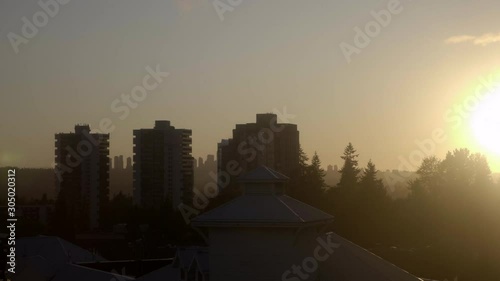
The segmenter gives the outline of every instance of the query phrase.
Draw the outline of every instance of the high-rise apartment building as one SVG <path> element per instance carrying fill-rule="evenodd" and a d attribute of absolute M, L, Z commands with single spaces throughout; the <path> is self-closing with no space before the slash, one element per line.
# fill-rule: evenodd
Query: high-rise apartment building
<path fill-rule="evenodd" d="M 75 125 L 75 133 L 59 133 L 55 135 L 55 159 L 58 171 L 56 178 L 56 185 L 58 193 L 58 212 L 67 218 L 66 222 L 74 224 L 73 230 L 77 232 L 97 229 L 102 222 L 103 216 L 109 201 L 109 168 L 110 163 L 109 154 L 109 134 L 91 133 L 89 125 L 84 124 L 82 125 Z"/>
<path fill-rule="evenodd" d="M 185 129 L 177 129 L 170 124 L 170 121 L 156 121 L 153 129 L 140 129 L 133 132 L 134 137 L 133 174 L 133 188 L 134 204 L 145 207 L 158 208 L 163 204 L 168 202 L 172 204 L 172 208 L 177 208 L 180 203 L 192 204 L 194 177 L 193 166 L 191 130 Z"/>
<path fill-rule="evenodd" d="M 291 177 L 293 173 L 297 171 L 299 163 L 299 132 L 296 124 L 288 124 L 278 123 L 276 114 L 267 113 L 265 114 L 257 114 L 256 119 L 256 123 L 237 124 L 235 129 L 233 129 L 232 138 L 223 140 L 218 145 L 218 149 L 217 153 L 219 186 L 222 187 L 228 186 L 222 181 L 227 181 L 225 175 L 229 175 L 231 179 L 229 185 L 234 186 L 238 175 L 243 174 L 260 166 L 264 165 L 282 173 L 287 176 Z"/>

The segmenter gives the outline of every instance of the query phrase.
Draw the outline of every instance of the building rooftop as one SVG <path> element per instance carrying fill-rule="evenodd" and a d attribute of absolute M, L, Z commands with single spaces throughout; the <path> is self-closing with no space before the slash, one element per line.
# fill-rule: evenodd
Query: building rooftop
<path fill-rule="evenodd" d="M 200 215 L 193 220 L 193 226 L 255 226 L 253 225 L 278 227 L 301 226 L 308 224 L 319 224 L 333 222 L 333 216 L 311 206 L 286 195 L 282 193 L 278 187 L 282 185 L 289 178 L 282 174 L 267 167 L 262 166 L 240 177 L 240 181 L 246 185 L 245 189 L 247 189 L 243 195 L 219 207 Z"/>
<path fill-rule="evenodd" d="M 91 269 L 86 267 L 73 264 L 66 264 L 61 270 L 57 272 L 54 278 L 50 279 L 50 281 L 66 281 L 70 280 L 75 281 L 115 281 L 119 281 L 136 280 L 133 278 L 121 275 L 117 273 L 111 273 L 95 269 Z"/>
<path fill-rule="evenodd" d="M 75 245 L 70 243 L 67 241 L 57 237 L 47 236 L 38 236 L 36 237 L 21 238 L 16 241 L 18 257 L 24 257 L 41 256 L 52 264 L 56 266 L 56 267 L 69 262 L 77 263 L 81 262 L 104 261 L 106 260 L 98 255 L 94 254 Z"/>
<path fill-rule="evenodd" d="M 193 226 L 250 226 L 254 225 L 265 226 L 298 226 L 307 224 L 326 223 L 333 221 L 333 216 L 311 206 L 285 195 L 262 195 L 246 194 L 218 208 L 214 209 L 199 216 L 193 220 Z"/>
<path fill-rule="evenodd" d="M 273 182 L 285 182 L 289 180 L 289 178 L 281 173 L 271 169 L 265 166 L 259 166 L 259 167 L 241 176 L 238 180 L 243 183 L 248 183 Z"/>
<path fill-rule="evenodd" d="M 382 281 L 392 280 L 396 281 L 422 281 L 423 279 L 418 278 L 404 270 L 383 259 L 363 248 L 332 232 L 328 232 L 320 238 L 326 241 L 339 245 L 325 262 L 325 269 L 322 273 L 322 280 L 351 280 L 359 280 Z"/>
<path fill-rule="evenodd" d="M 49 281 L 65 281 L 69 280 L 76 281 L 105 281 L 116 280 L 125 281 L 134 279 L 129 277 L 90 268 L 78 265 L 76 263 L 94 262 L 105 261 L 103 258 L 57 237 L 41 236 L 36 237 L 22 238 L 17 240 L 17 247 L 18 267 L 15 274 L 11 276 L 12 280 Z"/>

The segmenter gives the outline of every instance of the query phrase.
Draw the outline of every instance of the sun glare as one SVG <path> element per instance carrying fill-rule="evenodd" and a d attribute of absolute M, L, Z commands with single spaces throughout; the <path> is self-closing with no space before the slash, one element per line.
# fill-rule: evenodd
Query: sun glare
<path fill-rule="evenodd" d="M 500 155 L 500 87 L 484 98 L 474 111 L 471 120 L 471 128 L 478 143 L 483 147 L 493 153 Z"/>

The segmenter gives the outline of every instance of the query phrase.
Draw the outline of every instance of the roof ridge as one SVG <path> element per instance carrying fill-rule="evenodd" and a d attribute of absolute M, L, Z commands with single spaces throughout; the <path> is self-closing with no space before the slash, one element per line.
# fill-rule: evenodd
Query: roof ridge
<path fill-rule="evenodd" d="M 246 195 L 241 195 L 223 204 L 205 212 L 200 214 L 194 218 L 190 221 L 196 221 L 196 219 L 202 216 L 208 215 L 209 214 L 213 212 L 218 209 L 228 205 L 231 203 L 232 203 L 237 199 L 238 199 L 243 196 L 245 196 Z"/>
<path fill-rule="evenodd" d="M 239 182 L 247 183 L 256 182 L 281 182 L 288 181 L 290 178 L 280 172 L 269 167 L 265 165 L 259 165 L 258 167 L 244 174 L 238 178 Z"/>
<path fill-rule="evenodd" d="M 129 280 L 135 280 L 130 278 L 132 277 L 125 275 L 123 275 L 117 272 L 111 272 L 100 269 L 83 266 L 75 263 L 68 263 L 64 265 L 66 266 L 61 267 L 61 271 L 69 266 L 78 268 L 95 272 L 103 273 L 104 274 L 111 275 L 114 277 L 124 277 L 124 279 Z"/>
<path fill-rule="evenodd" d="M 66 259 L 71 258 L 68 254 L 68 251 L 67 250 L 61 241 L 62 240 L 58 237 L 56 237 L 56 239 L 61 246 L 61 249 L 62 247 L 64 254 L 65 252 Z M 71 263 L 71 260 L 70 261 Z"/>
<path fill-rule="evenodd" d="M 334 216 L 331 214 L 324 211 L 323 210 L 306 203 L 295 198 L 286 194 L 282 195 L 279 196 L 285 197 L 290 200 L 295 201 L 296 203 L 308 206 L 320 212 L 329 216 L 333 219 L 334 219 Z"/>
<path fill-rule="evenodd" d="M 287 208 L 298 218 L 303 222 L 305 222 L 305 220 L 298 214 L 289 206 L 278 197 L 284 196 L 282 195 L 278 195 L 280 196 L 273 195 L 273 197 L 274 197 L 278 200 Z"/>
<path fill-rule="evenodd" d="M 332 235 L 334 235 L 343 240 L 351 246 L 362 252 L 366 254 L 368 258 L 373 258 L 377 260 L 383 264 L 385 266 L 387 266 L 398 269 L 407 274 L 413 277 L 420 279 L 409 272 L 397 266 L 393 263 L 389 261 L 384 259 L 378 255 L 359 245 L 358 245 L 351 241 L 339 235 L 334 232 L 330 232 L 326 233 L 327 236 Z M 385 271 L 373 266 L 370 262 L 365 261 L 361 256 L 361 253 L 354 251 L 353 253 L 358 260 L 359 260 L 374 270 L 382 274 L 383 275 L 385 275 Z"/>

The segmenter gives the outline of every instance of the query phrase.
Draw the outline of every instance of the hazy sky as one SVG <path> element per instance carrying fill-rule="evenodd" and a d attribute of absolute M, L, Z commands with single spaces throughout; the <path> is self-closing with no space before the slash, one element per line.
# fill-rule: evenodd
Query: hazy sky
<path fill-rule="evenodd" d="M 229 137 L 236 123 L 254 122 L 256 113 L 272 112 L 275 107 L 296 116 L 290 121 L 299 125 L 302 147 L 310 156 L 316 149 L 324 164 L 341 164 L 340 155 L 349 140 L 358 149 L 362 166 L 371 158 L 380 169 L 398 168 L 404 159 L 418 159 L 419 150 L 426 150 L 442 158 L 449 149 L 468 147 L 473 151 L 486 153 L 494 171 L 500 171 L 500 156 L 479 143 L 472 132 L 467 109 L 460 118 L 458 108 L 478 89 L 482 77 L 487 81 L 499 73 L 500 57 L 500 1 L 402 0 L 388 23 L 372 33 L 371 41 L 363 46 L 355 44 L 356 26 L 362 29 L 374 19 L 372 11 L 386 10 L 391 1 L 276 0 L 270 1 L 243 0 L 238 6 L 238 0 L 171 0 L 108 0 L 68 1 L 43 25 L 42 9 L 36 1 L 0 1 L 0 91 L 2 95 L 0 106 L 0 164 L 47 168 L 54 160 L 54 133 L 72 131 L 75 123 L 90 123 L 93 128 L 99 128 L 100 119 L 109 118 L 115 127 L 111 134 L 111 155 L 132 155 L 132 129 L 153 127 L 155 119 L 169 119 L 175 127 L 193 129 L 193 153 L 195 157 L 214 154 L 218 140 Z M 148 66 L 154 67 L 171 74 L 147 95 L 126 117 L 111 109 L 111 104 L 123 94 L 129 95 L 134 87 L 142 85 Z M 34 14 L 40 26 L 32 38 L 19 39 L 23 34 L 23 16 L 32 23 Z M 360 49 L 347 60 L 340 46 L 343 42 Z M 434 134 L 445 141 L 428 141 L 423 149 L 414 142 L 431 138 Z M 14 34 L 18 45 L 17 55 L 11 42 Z M 216 7 L 230 9 L 219 15 Z"/>

